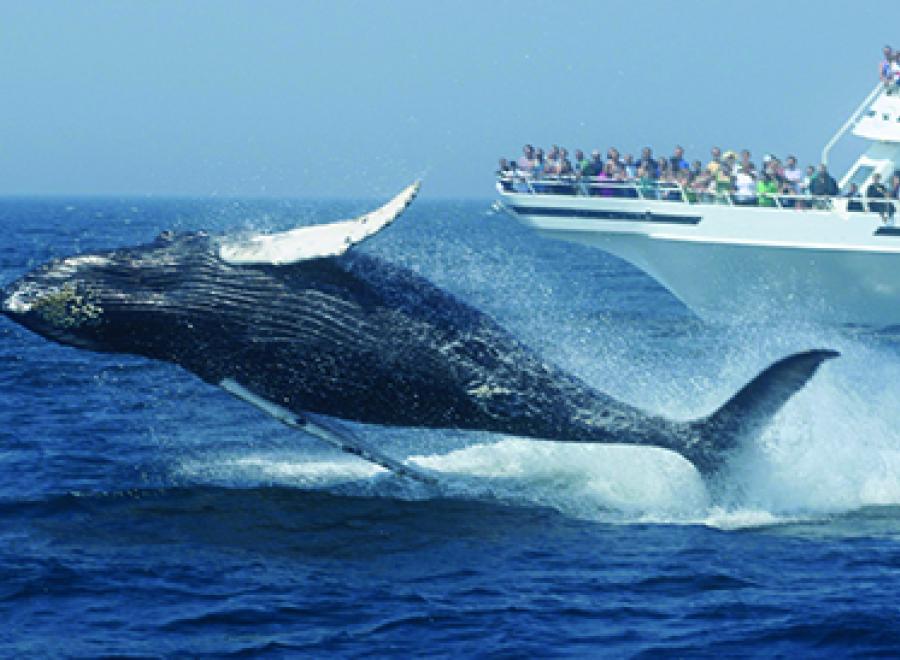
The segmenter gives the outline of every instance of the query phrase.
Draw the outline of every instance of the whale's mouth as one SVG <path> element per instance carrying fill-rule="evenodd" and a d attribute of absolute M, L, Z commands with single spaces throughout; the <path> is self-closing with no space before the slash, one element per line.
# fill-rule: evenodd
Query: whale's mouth
<path fill-rule="evenodd" d="M 2 301 L 0 301 L 0 311 L 9 316 L 24 315 L 29 313 L 32 309 L 35 303 L 42 295 L 46 293 L 46 289 L 33 282 L 16 281 L 12 283 L 3 289 L 2 294 Z"/>
<path fill-rule="evenodd" d="M 49 282 L 44 278 L 25 277 L 6 286 L 0 294 L 0 312 L 26 329 L 46 338 L 65 344 L 90 349 L 95 349 L 94 342 L 90 341 L 83 331 L 101 323 L 103 311 L 94 295 L 74 282 L 54 278 Z"/>

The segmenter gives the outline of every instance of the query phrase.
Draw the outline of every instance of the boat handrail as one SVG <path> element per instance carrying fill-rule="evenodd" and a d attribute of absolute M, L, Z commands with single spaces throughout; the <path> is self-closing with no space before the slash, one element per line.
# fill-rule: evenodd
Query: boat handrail
<path fill-rule="evenodd" d="M 841 210 L 878 212 L 882 209 L 893 209 L 892 213 L 900 210 L 900 200 L 864 196 L 854 197 L 785 193 L 764 193 L 757 191 L 748 194 L 735 191 L 696 190 L 687 188 L 676 182 L 643 182 L 636 180 L 621 181 L 615 180 L 601 181 L 568 175 L 547 175 L 537 178 L 528 175 L 512 174 L 500 174 L 498 178 L 498 192 L 505 193 L 583 197 L 605 197 L 618 200 L 645 200 L 675 202 L 690 204 L 711 204 L 798 210 L 831 210 L 836 208 Z M 854 202 L 860 205 L 859 209 L 852 209 Z M 524 189 L 514 190 L 516 183 Z M 876 205 L 873 211 L 872 204 Z"/>
<path fill-rule="evenodd" d="M 849 130 L 853 128 L 858 121 L 863 113 L 871 104 L 879 94 L 883 93 L 886 89 L 885 85 L 880 81 L 848 119 L 826 144 L 823 148 L 821 162 L 827 166 L 828 164 L 828 157 L 832 148 Z"/>

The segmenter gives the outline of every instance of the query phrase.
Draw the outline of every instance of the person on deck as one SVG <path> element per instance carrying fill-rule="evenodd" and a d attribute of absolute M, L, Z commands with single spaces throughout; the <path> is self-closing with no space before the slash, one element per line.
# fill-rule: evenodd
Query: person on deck
<path fill-rule="evenodd" d="M 530 174 L 534 167 L 534 147 L 530 144 L 526 144 L 523 148 L 523 155 L 518 158 L 517 165 L 517 169 L 523 174 L 527 173 Z"/>
<path fill-rule="evenodd" d="M 573 166 L 575 170 L 576 175 L 580 176 L 584 174 L 584 170 L 590 161 L 586 158 L 584 152 L 580 149 L 576 149 L 574 153 L 574 159 Z"/>
<path fill-rule="evenodd" d="M 871 200 L 888 199 L 888 191 L 881 181 L 881 177 L 879 173 L 874 173 L 872 177 L 870 185 L 866 188 L 866 199 Z M 870 212 L 878 213 L 881 217 L 883 222 L 887 222 L 889 216 L 893 216 L 893 205 L 887 202 L 868 201 L 868 208 Z"/>
<path fill-rule="evenodd" d="M 883 48 L 883 58 L 879 65 L 879 74 L 881 82 L 887 85 L 892 83 L 891 69 L 894 62 L 894 54 L 891 46 L 885 45 Z"/>
<path fill-rule="evenodd" d="M 682 170 L 690 170 L 690 165 L 684 158 L 684 149 L 678 144 L 674 149 L 673 154 L 669 160 L 670 168 L 673 173 L 677 173 Z"/>
<path fill-rule="evenodd" d="M 836 181 L 829 173 L 826 165 L 823 163 L 819 165 L 818 171 L 812 179 L 810 183 L 810 193 L 815 196 L 834 196 L 838 194 L 838 189 Z"/>
<path fill-rule="evenodd" d="M 791 190 L 791 194 L 800 194 L 803 180 L 803 172 L 798 165 L 796 157 L 790 154 L 786 160 L 783 172 L 784 179 Z"/>
<path fill-rule="evenodd" d="M 771 171 L 766 171 L 757 183 L 758 203 L 760 207 L 773 207 L 777 205 L 775 199 L 779 189 L 779 185 L 776 177 Z"/>
<path fill-rule="evenodd" d="M 623 165 L 627 179 L 633 179 L 637 177 L 637 164 L 635 163 L 633 155 L 629 153 L 625 155 Z"/>
<path fill-rule="evenodd" d="M 854 182 L 851 182 L 848 190 L 843 196 L 848 199 L 848 205 L 847 210 L 850 212 L 861 212 L 864 210 L 861 200 L 860 202 L 861 196 L 858 185 Z"/>
<path fill-rule="evenodd" d="M 652 150 L 650 147 L 644 147 L 641 152 L 641 156 L 637 164 L 638 168 L 642 167 L 646 169 L 648 175 L 655 179 L 658 175 L 656 162 L 653 157 Z"/>
<path fill-rule="evenodd" d="M 657 194 L 656 183 L 655 178 L 650 172 L 646 166 L 642 165 L 638 167 L 638 189 L 639 187 L 641 197 L 645 199 L 657 199 Z"/>
<path fill-rule="evenodd" d="M 715 145 L 711 150 L 711 161 L 707 164 L 706 169 L 711 175 L 715 176 L 722 164 L 722 156 L 721 149 Z"/>
<path fill-rule="evenodd" d="M 599 176 L 603 169 L 603 163 L 600 151 L 598 150 L 593 150 L 592 152 L 590 161 L 582 169 L 582 176 L 585 178 L 591 179 Z"/>
<path fill-rule="evenodd" d="M 715 190 L 717 203 L 726 204 L 733 188 L 733 179 L 731 175 L 731 167 L 726 163 L 722 163 L 715 173 Z"/>
<path fill-rule="evenodd" d="M 757 183 L 749 164 L 741 164 L 734 180 L 736 191 L 734 200 L 736 204 L 749 206 L 756 205 L 757 201 L 755 192 Z"/>

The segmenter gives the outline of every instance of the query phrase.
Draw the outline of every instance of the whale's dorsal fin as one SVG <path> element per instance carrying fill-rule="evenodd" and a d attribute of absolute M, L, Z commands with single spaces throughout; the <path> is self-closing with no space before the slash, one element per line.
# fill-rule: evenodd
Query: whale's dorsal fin
<path fill-rule="evenodd" d="M 219 256 L 225 262 L 236 265 L 262 264 L 275 265 L 285 265 L 316 258 L 339 256 L 355 245 L 385 228 L 403 212 L 419 192 L 420 182 L 416 181 L 378 209 L 352 219 L 326 224 L 308 226 L 274 234 L 256 236 L 238 243 L 223 243 L 219 250 Z"/>
<path fill-rule="evenodd" d="M 321 440 L 341 450 L 383 467 L 396 474 L 430 485 L 437 485 L 438 479 L 429 471 L 412 466 L 390 457 L 371 447 L 346 428 L 321 416 L 310 413 L 297 414 L 250 391 L 231 378 L 226 378 L 219 383 L 220 387 L 234 396 L 256 407 L 287 426 L 300 430 Z"/>

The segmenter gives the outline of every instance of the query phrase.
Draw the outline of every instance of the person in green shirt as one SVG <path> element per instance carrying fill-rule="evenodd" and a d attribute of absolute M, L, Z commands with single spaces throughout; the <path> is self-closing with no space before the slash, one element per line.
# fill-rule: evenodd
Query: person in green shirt
<path fill-rule="evenodd" d="M 761 207 L 773 207 L 776 205 L 775 196 L 778 191 L 778 185 L 771 173 L 766 172 L 761 179 L 757 182 L 758 204 Z"/>
<path fill-rule="evenodd" d="M 646 166 L 642 165 L 638 168 L 638 189 L 639 187 L 641 197 L 645 199 L 656 199 L 658 198 L 656 181 L 650 174 Z"/>
<path fill-rule="evenodd" d="M 726 163 L 722 163 L 715 173 L 715 189 L 717 202 L 721 204 L 727 204 L 729 196 L 733 189 L 733 180 L 731 174 L 731 167 Z"/>

